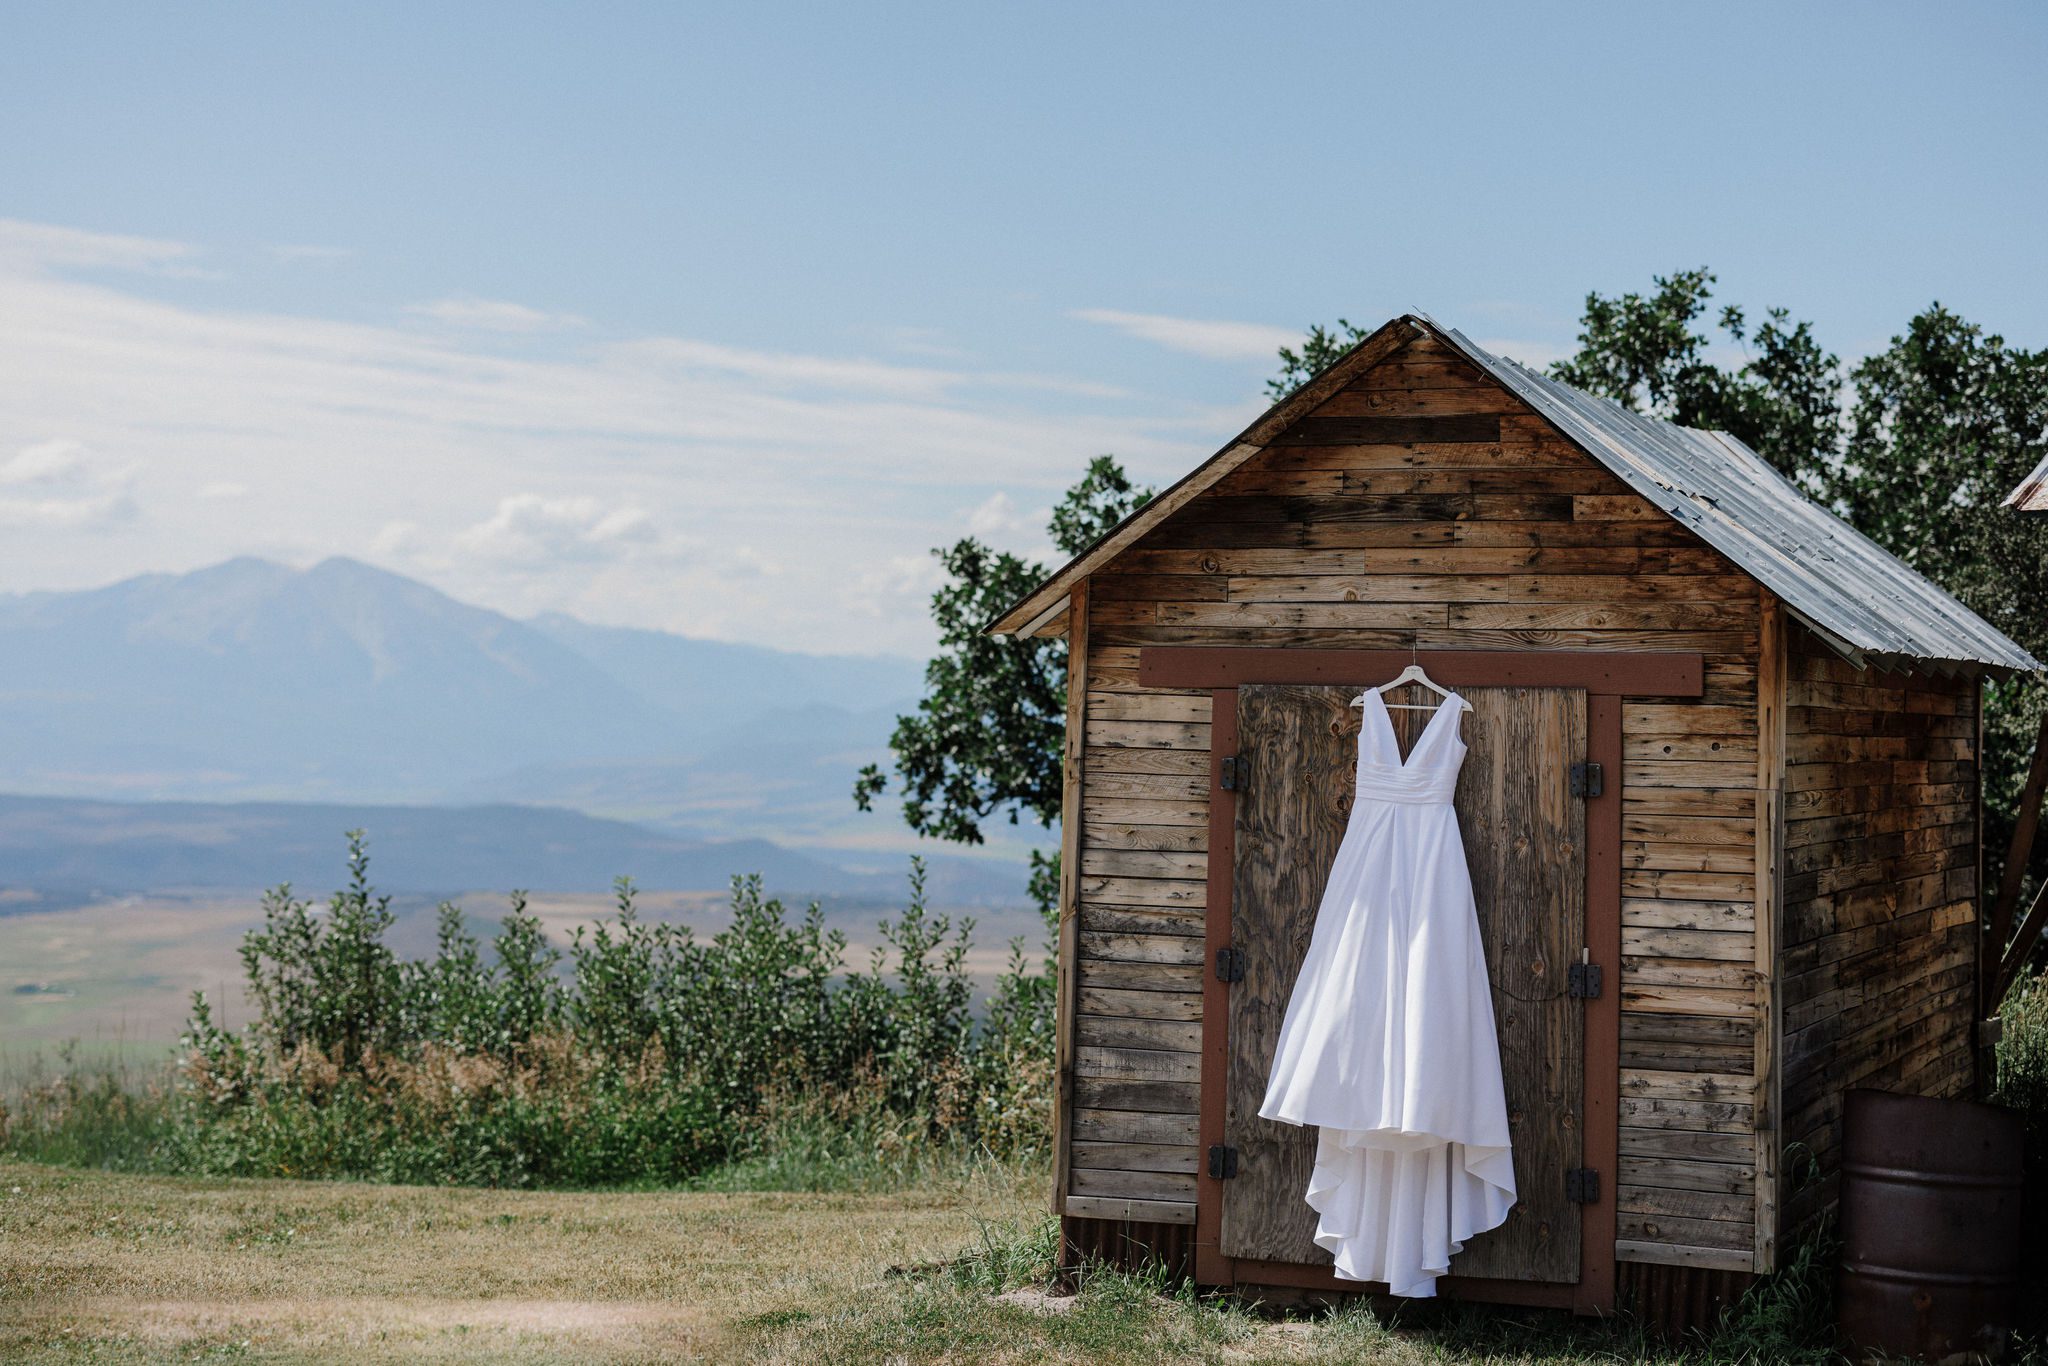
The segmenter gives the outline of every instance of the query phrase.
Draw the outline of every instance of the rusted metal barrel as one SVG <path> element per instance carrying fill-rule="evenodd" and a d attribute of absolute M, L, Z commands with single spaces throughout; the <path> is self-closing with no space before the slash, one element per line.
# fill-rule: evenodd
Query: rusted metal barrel
<path fill-rule="evenodd" d="M 2015 1316 L 2020 1285 L 2023 1130 L 2017 1116 L 1989 1105 L 1854 1089 L 1847 1095 L 1841 1189 L 1842 1266 L 1838 1286 L 1838 1326 L 1853 1349 L 1936 1362 L 1980 1354 L 1995 1358 L 2003 1352 Z"/>

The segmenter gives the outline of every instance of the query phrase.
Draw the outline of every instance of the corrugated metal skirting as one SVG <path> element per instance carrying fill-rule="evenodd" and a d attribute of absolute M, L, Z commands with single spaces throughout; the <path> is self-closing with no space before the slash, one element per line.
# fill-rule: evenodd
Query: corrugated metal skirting
<path fill-rule="evenodd" d="M 1182 1280 L 1193 1274 L 1193 1228 L 1187 1225 L 1068 1217 L 1062 1219 L 1061 1280 L 1071 1282 L 1074 1272 L 1085 1263 L 1106 1265 L 1121 1271 L 1138 1272 L 1162 1266 L 1171 1279 Z"/>
<path fill-rule="evenodd" d="M 1633 1314 L 1651 1330 L 1669 1341 L 1693 1332 L 1712 1332 L 1724 1308 L 1732 1308 L 1756 1278 L 1752 1272 L 1718 1270 L 1640 1263 L 1620 1263 L 1616 1265 L 1618 1306 Z"/>

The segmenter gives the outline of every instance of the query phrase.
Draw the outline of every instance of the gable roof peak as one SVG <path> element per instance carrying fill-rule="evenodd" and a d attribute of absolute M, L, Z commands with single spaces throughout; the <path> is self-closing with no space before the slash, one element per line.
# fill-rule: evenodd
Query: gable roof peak
<path fill-rule="evenodd" d="M 1114 527 L 1005 612 L 987 630 L 997 634 L 1027 633 L 1055 622 L 1070 588 L 1265 449 L 1290 426 L 1362 374 L 1414 340 L 1427 337 L 1459 355 L 1538 414 L 1561 435 L 1771 591 L 1831 646 L 1856 662 L 1934 661 L 1943 665 L 1970 663 L 2031 672 L 2045 666 L 1969 608 L 1818 504 L 1739 439 L 1727 433 L 1692 429 L 1641 414 L 1492 353 L 1421 313 L 1405 313 L 1374 330 L 1318 375 L 1272 406 L 1220 451 Z"/>

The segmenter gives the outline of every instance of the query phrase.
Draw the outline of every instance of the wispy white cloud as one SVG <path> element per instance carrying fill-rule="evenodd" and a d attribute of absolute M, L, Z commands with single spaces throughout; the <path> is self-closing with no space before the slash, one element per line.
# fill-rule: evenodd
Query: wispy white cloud
<path fill-rule="evenodd" d="M 452 327 L 494 332 L 527 333 L 586 325 L 586 320 L 571 314 L 550 313 L 509 301 L 472 298 L 448 298 L 410 307 L 407 311 Z"/>
<path fill-rule="evenodd" d="M 157 273 L 200 257 L 183 244 L 0 222 L 0 454 L 64 439 L 103 481 L 126 469 L 118 488 L 6 489 L 14 533 L 0 539 L 0 588 L 67 587 L 253 552 L 296 561 L 364 552 L 461 596 L 519 614 L 562 609 L 600 620 L 814 648 L 921 650 L 930 638 L 924 605 L 934 573 L 925 549 L 958 538 L 971 510 L 1005 489 L 1016 517 L 1049 503 L 1093 454 L 1113 450 L 1144 480 L 1178 475 L 1229 422 L 1212 413 L 1145 414 L 1088 379 L 739 347 L 694 337 L 614 338 L 601 326 L 526 333 L 516 351 L 489 335 L 395 311 L 388 325 L 196 306 L 119 285 L 118 271 Z M 86 538 L 77 530 L 127 516 L 121 536 Z"/>
<path fill-rule="evenodd" d="M 139 512 L 133 495 L 134 473 L 132 467 L 114 466 L 96 458 L 79 442 L 59 439 L 43 441 L 23 447 L 0 463 L 0 525 L 16 528 L 42 528 L 61 531 L 100 530 L 132 520 Z"/>
<path fill-rule="evenodd" d="M 352 258 L 357 254 L 353 248 L 311 244 L 272 244 L 267 249 L 270 255 L 278 260 L 290 263 L 331 264 Z"/>
<path fill-rule="evenodd" d="M 1016 501 L 1008 492 L 999 490 L 967 512 L 966 521 L 969 534 L 985 538 L 1001 538 L 1024 532 L 1042 531 L 1050 512 L 1026 513 L 1021 511 Z"/>
<path fill-rule="evenodd" d="M 1208 359 L 1223 361 L 1273 361 L 1279 348 L 1299 344 L 1303 330 L 1237 321 L 1195 319 L 1103 309 L 1082 309 L 1071 315 L 1080 320 L 1111 327 L 1128 335 L 1174 350 Z"/>
<path fill-rule="evenodd" d="M 523 492 L 500 500 L 493 516 L 459 533 L 452 542 L 456 552 L 484 559 L 538 567 L 555 567 L 566 561 L 605 560 L 674 548 L 644 509 L 629 505 L 608 507 L 598 499 L 586 496 L 552 497 Z"/>
<path fill-rule="evenodd" d="M 177 274 L 205 274 L 193 263 L 198 253 L 187 244 L 140 236 L 105 233 L 11 219 L 0 219 L 0 268 L 39 274 L 70 269 L 108 269 Z"/>

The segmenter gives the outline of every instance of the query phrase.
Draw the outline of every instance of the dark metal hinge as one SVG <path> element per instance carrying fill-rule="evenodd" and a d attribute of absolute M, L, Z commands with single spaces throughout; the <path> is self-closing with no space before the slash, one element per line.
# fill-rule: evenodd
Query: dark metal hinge
<path fill-rule="evenodd" d="M 1233 755 L 1222 758 L 1220 769 L 1220 786 L 1224 791 L 1242 791 L 1248 786 L 1250 769 L 1249 760 L 1242 756 Z"/>
<path fill-rule="evenodd" d="M 1600 1174 L 1596 1169 L 1580 1168 L 1566 1171 L 1566 1197 L 1568 1202 L 1576 1204 L 1595 1204 L 1599 1203 L 1601 1185 Z"/>
<path fill-rule="evenodd" d="M 1568 997 L 1575 999 L 1595 999 L 1601 997 L 1603 986 L 1603 971 L 1601 965 L 1581 962 L 1570 966 L 1568 973 Z"/>
<path fill-rule="evenodd" d="M 1217 950 L 1215 957 L 1215 972 L 1218 980 L 1227 983 L 1235 983 L 1244 980 L 1246 969 L 1246 961 L 1244 953 L 1236 948 L 1225 947 Z"/>
<path fill-rule="evenodd" d="M 1238 1173 L 1238 1151 L 1235 1147 L 1227 1145 L 1214 1145 L 1208 1148 L 1208 1174 L 1215 1179 L 1234 1179 Z"/>
<path fill-rule="evenodd" d="M 1604 789 L 1604 775 L 1601 763 L 1583 762 L 1570 765 L 1569 791 L 1572 796 L 1584 798 L 1596 798 L 1602 796 Z"/>

